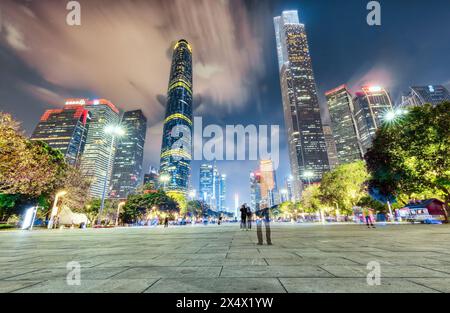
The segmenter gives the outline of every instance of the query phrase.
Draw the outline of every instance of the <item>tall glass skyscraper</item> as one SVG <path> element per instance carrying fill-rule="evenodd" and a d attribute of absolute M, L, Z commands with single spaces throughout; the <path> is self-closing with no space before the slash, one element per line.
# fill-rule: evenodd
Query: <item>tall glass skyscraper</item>
<path fill-rule="evenodd" d="M 433 105 L 437 105 L 445 101 L 450 101 L 450 93 L 444 86 L 440 85 L 431 85 L 427 86 L 416 86 L 410 87 L 410 91 L 402 97 L 402 105 L 406 107 L 420 106 L 428 103 Z"/>
<path fill-rule="evenodd" d="M 147 126 L 147 120 L 141 110 L 128 111 L 123 114 L 121 122 L 121 127 L 125 130 L 125 134 L 122 138 L 118 139 L 117 149 L 114 161 L 111 185 L 110 197 L 115 198 L 124 199 L 130 194 L 134 193 L 142 181 L 142 167 Z"/>
<path fill-rule="evenodd" d="M 386 112 L 392 111 L 393 107 L 392 101 L 390 96 L 386 89 L 378 86 L 363 86 L 361 92 L 357 92 L 354 101 L 354 115 L 360 139 L 361 148 L 363 153 L 366 153 L 368 148 L 370 148 L 377 129 L 382 126 Z"/>
<path fill-rule="evenodd" d="M 107 100 L 103 99 L 90 101 L 85 101 L 85 108 L 88 109 L 91 115 L 91 121 L 87 137 L 85 149 L 82 157 L 80 166 L 83 173 L 92 180 L 89 195 L 95 198 L 100 198 L 102 195 L 105 176 L 107 177 L 107 186 L 109 186 L 112 173 L 113 161 L 108 168 L 108 162 L 111 151 L 111 147 L 113 147 L 113 156 L 115 152 L 115 142 L 113 142 L 113 137 L 105 132 L 106 125 L 118 125 L 120 121 L 119 111 L 114 104 Z"/>
<path fill-rule="evenodd" d="M 258 171 L 252 172 L 250 174 L 250 192 L 251 200 L 250 205 L 253 210 L 258 210 L 260 209 L 261 199 L 261 174 L 258 169 Z"/>
<path fill-rule="evenodd" d="M 329 170 L 329 163 L 321 118 L 316 86 L 305 28 L 304 24 L 300 24 L 297 11 L 284 11 L 281 16 L 274 18 L 280 74 L 285 121 L 288 137 L 290 161 L 294 188 L 294 199 L 299 200 L 303 182 L 308 181 L 306 173 L 310 175 L 310 181 L 319 182 L 324 172 Z"/>
<path fill-rule="evenodd" d="M 82 105 L 67 104 L 61 109 L 47 110 L 42 116 L 31 137 L 31 140 L 46 142 L 51 147 L 60 151 L 64 154 L 67 162 L 74 166 L 78 166 L 83 152 L 85 148 L 86 139 L 90 121 L 90 115 L 88 110 Z"/>
<path fill-rule="evenodd" d="M 191 138 L 193 122 L 192 117 L 193 84 L 192 81 L 192 48 L 186 40 L 182 39 L 176 43 L 174 49 L 168 91 L 168 98 L 167 102 L 162 141 L 160 168 L 160 176 L 166 176 L 168 181 L 165 185 L 165 190 L 186 195 L 189 183 L 191 167 L 192 149 L 192 142 Z"/>
<path fill-rule="evenodd" d="M 333 136 L 335 141 L 338 159 L 340 164 L 350 163 L 354 161 L 362 159 L 361 151 L 359 146 L 357 129 L 353 114 L 354 109 L 352 96 L 345 85 L 343 85 L 325 93 L 331 118 L 331 124 Z"/>
<path fill-rule="evenodd" d="M 220 211 L 224 211 L 226 208 L 226 175 L 224 174 L 221 175 L 216 165 L 208 164 L 203 164 L 200 166 L 199 185 L 199 192 L 200 198 L 204 201 L 210 206 L 212 210 Z"/>
<path fill-rule="evenodd" d="M 227 211 L 226 198 L 226 192 L 227 188 L 226 187 L 227 175 L 225 174 L 221 174 L 219 179 L 219 211 Z"/>

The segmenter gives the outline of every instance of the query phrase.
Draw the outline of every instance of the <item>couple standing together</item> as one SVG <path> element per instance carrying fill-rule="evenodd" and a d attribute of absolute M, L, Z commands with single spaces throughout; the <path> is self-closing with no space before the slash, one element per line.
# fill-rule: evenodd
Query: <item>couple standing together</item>
<path fill-rule="evenodd" d="M 266 233 L 266 237 L 267 245 L 272 245 L 271 237 L 270 220 L 270 211 L 267 205 L 261 205 L 262 209 L 255 212 L 257 217 L 256 222 L 258 245 L 263 245 L 263 240 L 262 225 L 264 222 Z M 240 209 L 241 215 L 241 228 L 242 230 L 246 229 L 248 231 L 252 226 L 252 220 L 253 214 L 250 208 L 245 204 L 243 204 Z"/>

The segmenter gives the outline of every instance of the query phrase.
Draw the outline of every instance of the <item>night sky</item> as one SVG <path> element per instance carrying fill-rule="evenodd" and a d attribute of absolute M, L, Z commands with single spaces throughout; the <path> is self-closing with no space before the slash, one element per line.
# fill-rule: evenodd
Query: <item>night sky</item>
<path fill-rule="evenodd" d="M 291 1 L 185 0 L 181 1 L 159 0 L 140 1 L 90 0 L 79 1 L 82 7 L 82 26 L 72 28 L 66 24 L 66 1 L 37 0 L 23 1 L 0 0 L 0 110 L 11 113 L 22 122 L 27 135 L 31 133 L 45 109 L 62 106 L 64 99 L 70 97 L 107 98 L 123 110 L 141 108 L 149 119 L 144 167 L 159 165 L 159 157 L 165 97 L 169 75 L 171 47 L 174 41 L 184 38 L 191 42 L 194 50 L 194 74 L 195 116 L 202 116 L 206 125 L 212 123 L 221 125 L 254 124 L 281 125 L 280 144 L 281 165 L 277 172 L 279 185 L 289 172 L 273 22 L 273 17 L 280 14 L 282 10 L 298 10 L 301 22 L 305 24 L 309 39 L 314 70 L 323 108 L 323 119 L 327 120 L 324 92 L 346 82 L 353 91 L 362 84 L 371 83 L 382 85 L 389 89 L 394 100 L 398 101 L 410 85 L 443 84 L 450 88 L 450 2 L 446 0 L 380 0 L 382 8 L 382 26 L 372 28 L 366 24 L 366 0 L 301 0 Z M 234 208 L 234 193 L 240 193 L 242 201 L 249 201 L 248 172 L 256 167 L 256 162 L 244 161 L 217 162 L 220 171 L 228 175 L 228 207 Z M 193 166 L 193 187 L 198 190 L 198 168 L 201 161 L 194 161 Z"/>

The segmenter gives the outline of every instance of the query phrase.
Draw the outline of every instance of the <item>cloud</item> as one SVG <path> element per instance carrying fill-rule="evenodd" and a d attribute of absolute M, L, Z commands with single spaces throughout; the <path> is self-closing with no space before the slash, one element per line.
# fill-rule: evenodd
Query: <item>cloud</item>
<path fill-rule="evenodd" d="M 63 103 L 65 98 L 61 95 L 57 93 L 46 88 L 26 83 L 22 83 L 21 85 L 22 89 L 23 89 L 31 94 L 35 97 L 53 106 L 61 106 L 61 103 Z"/>
<path fill-rule="evenodd" d="M 184 1 L 173 0 L 131 1 L 127 0 L 107 1 L 83 1 L 81 7 L 81 26 L 67 26 L 66 21 L 67 10 L 64 3 L 59 5 L 53 1 L 30 2 L 26 7 L 11 0 L 2 0 L 8 27 L 6 40 L 27 63 L 38 71 L 50 84 L 70 90 L 87 90 L 99 97 L 107 98 L 123 109 L 143 108 L 151 124 L 156 123 L 162 118 L 164 111 L 157 98 L 167 90 L 170 67 L 171 44 L 182 37 L 192 43 L 194 59 L 194 91 L 210 101 L 206 107 L 210 113 L 222 109 L 231 110 L 242 107 L 250 97 L 249 87 L 264 71 L 260 42 L 252 30 L 245 6 L 241 2 L 200 0 Z"/>

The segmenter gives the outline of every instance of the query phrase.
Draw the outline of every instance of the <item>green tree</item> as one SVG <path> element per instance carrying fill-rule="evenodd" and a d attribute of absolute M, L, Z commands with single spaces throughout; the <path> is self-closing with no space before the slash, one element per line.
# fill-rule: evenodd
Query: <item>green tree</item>
<path fill-rule="evenodd" d="M 198 200 L 192 200 L 187 203 L 187 213 L 189 213 L 193 216 L 200 217 L 202 216 L 205 208 L 203 202 Z"/>
<path fill-rule="evenodd" d="M 411 108 L 404 116 L 393 123 L 385 124 L 377 133 L 372 146 L 365 156 L 368 168 L 372 176 L 368 186 L 376 189 L 385 197 L 392 196 L 398 199 L 405 199 L 422 194 L 433 194 L 443 199 L 448 207 L 450 200 L 450 102 L 446 102 L 436 106 L 428 105 Z"/>
<path fill-rule="evenodd" d="M 367 183 L 369 176 L 364 161 L 358 161 L 352 163 L 344 164 L 337 167 L 324 175 L 320 187 L 321 198 L 323 202 L 345 214 L 351 214 L 353 206 L 354 208 L 362 198 L 368 195 L 367 190 Z"/>
<path fill-rule="evenodd" d="M 325 208 L 326 206 L 322 201 L 322 196 L 320 190 L 320 186 L 316 185 L 310 185 L 304 190 L 302 194 L 301 205 L 305 212 L 310 213 L 315 213 Z"/>

